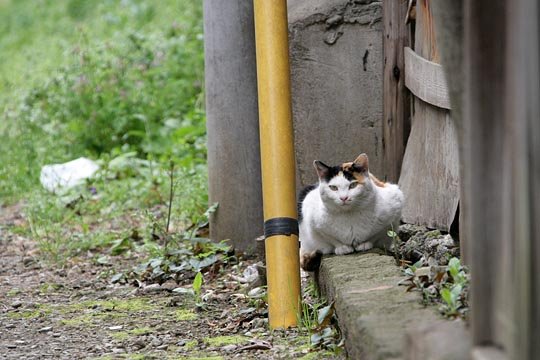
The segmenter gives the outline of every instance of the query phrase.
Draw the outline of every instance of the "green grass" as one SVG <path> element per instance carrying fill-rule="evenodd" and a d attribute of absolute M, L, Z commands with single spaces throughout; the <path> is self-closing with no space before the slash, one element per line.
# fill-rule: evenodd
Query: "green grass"
<path fill-rule="evenodd" d="M 77 48 L 85 47 L 90 43 L 106 41 L 113 43 L 130 31 L 138 31 L 144 33 L 150 33 L 158 31 L 174 24 L 178 27 L 190 27 L 194 18 L 200 17 L 200 1 L 186 0 L 163 0 L 155 1 L 133 0 L 0 0 L 0 65 L 0 94 L 9 98 L 11 93 L 30 88 L 47 79 L 51 73 L 57 70 L 59 66 L 69 63 Z"/>
<path fill-rule="evenodd" d="M 155 229 L 164 227 L 163 209 L 169 202 L 171 163 L 175 190 L 172 210 L 173 222 L 178 230 L 197 221 L 207 207 L 205 117 L 203 105 L 203 65 L 202 0 L 0 0 L 0 182 L 0 206 L 24 200 L 27 223 L 10 229 L 36 240 L 46 260 L 62 264 L 71 257 L 116 248 L 110 255 L 120 254 L 125 251 L 157 248 L 152 243 Z M 95 178 L 76 188 L 61 194 L 51 194 L 42 189 L 38 179 L 42 165 L 68 161 L 84 155 L 100 162 L 101 170 Z"/>
<path fill-rule="evenodd" d="M 136 157 L 166 164 L 171 159 L 184 168 L 205 162 L 205 121 L 202 103 L 203 63 L 202 28 L 202 1 L 184 0 L 162 0 L 155 2 L 132 0 L 103 0 L 90 2 L 85 0 L 0 0 L 0 135 L 3 140 L 0 145 L 0 204 L 16 201 L 39 186 L 39 171 L 44 164 L 64 162 L 82 156 L 107 159 L 134 152 Z"/>

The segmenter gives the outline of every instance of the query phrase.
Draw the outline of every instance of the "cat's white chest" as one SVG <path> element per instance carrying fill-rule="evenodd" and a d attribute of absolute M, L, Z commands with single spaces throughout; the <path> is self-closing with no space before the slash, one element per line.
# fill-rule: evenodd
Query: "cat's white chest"
<path fill-rule="evenodd" d="M 321 214 L 321 215 L 314 224 L 315 229 L 319 232 L 326 234 L 328 236 L 333 237 L 341 243 L 349 245 L 353 243 L 353 241 L 362 242 L 368 240 L 368 239 L 373 228 L 373 223 L 370 218 L 370 215 L 363 211 L 356 211 L 354 212 L 348 212 L 335 215 Z"/>

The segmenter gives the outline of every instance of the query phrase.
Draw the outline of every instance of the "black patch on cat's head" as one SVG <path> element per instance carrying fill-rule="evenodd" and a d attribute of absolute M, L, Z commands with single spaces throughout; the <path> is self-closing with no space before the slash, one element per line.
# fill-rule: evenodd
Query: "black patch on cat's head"
<path fill-rule="evenodd" d="M 320 161 L 316 160 L 314 162 L 314 166 L 318 174 L 320 181 L 328 183 L 332 178 L 336 176 L 341 172 L 347 180 L 351 181 L 355 179 L 354 173 L 356 172 L 360 173 L 364 171 L 361 166 L 353 163 L 351 164 L 344 164 L 337 166 L 329 166 Z"/>

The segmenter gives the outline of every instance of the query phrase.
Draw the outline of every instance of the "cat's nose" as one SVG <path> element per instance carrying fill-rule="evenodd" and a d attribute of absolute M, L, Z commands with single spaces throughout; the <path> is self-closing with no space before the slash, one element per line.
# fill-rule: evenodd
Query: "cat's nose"
<path fill-rule="evenodd" d="M 348 196 L 340 196 L 340 199 L 344 202 L 348 200 L 349 199 Z"/>

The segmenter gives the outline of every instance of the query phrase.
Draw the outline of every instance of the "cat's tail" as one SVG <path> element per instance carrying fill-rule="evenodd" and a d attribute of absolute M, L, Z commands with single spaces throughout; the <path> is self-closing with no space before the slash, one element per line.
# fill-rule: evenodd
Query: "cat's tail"
<path fill-rule="evenodd" d="M 318 270 L 320 266 L 322 260 L 322 256 L 323 256 L 322 252 L 318 250 L 307 253 L 301 253 L 300 258 L 300 265 L 301 267 L 304 271 L 313 272 Z"/>

